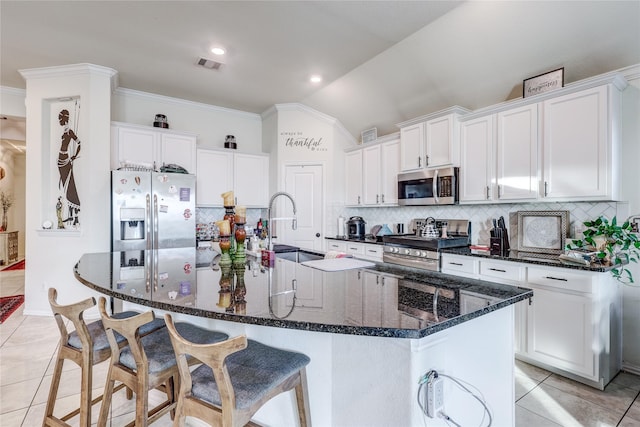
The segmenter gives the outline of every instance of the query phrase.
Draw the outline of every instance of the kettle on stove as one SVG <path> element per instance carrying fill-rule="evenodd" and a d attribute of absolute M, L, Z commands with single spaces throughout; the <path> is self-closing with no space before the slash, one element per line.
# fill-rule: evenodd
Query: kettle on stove
<path fill-rule="evenodd" d="M 353 239 L 364 239 L 365 235 L 365 225 L 366 223 L 362 217 L 358 216 L 353 216 L 346 222 L 347 226 L 348 234 L 348 238 Z"/>

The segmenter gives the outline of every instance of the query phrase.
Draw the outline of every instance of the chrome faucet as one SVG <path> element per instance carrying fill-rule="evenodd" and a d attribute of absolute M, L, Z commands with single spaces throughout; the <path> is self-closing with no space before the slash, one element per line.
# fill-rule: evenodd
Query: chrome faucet
<path fill-rule="evenodd" d="M 292 229 L 295 230 L 297 229 L 297 220 L 295 216 L 296 212 L 296 205 L 294 200 L 292 196 L 285 192 L 277 192 L 272 195 L 269 203 L 268 214 L 268 228 L 267 232 L 268 236 L 268 249 L 273 251 L 272 240 L 272 235 L 271 231 L 272 225 L 272 221 L 283 220 L 292 220 Z M 278 196 L 284 196 L 290 199 L 293 207 L 293 217 L 284 217 L 272 218 L 272 212 L 273 204 L 275 200 Z"/>

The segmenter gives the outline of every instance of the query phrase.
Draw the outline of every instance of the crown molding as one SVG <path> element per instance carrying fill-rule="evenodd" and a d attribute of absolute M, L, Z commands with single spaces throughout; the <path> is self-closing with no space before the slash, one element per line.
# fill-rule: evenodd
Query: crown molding
<path fill-rule="evenodd" d="M 26 89 L 16 88 L 5 86 L 0 86 L 0 93 L 4 95 L 22 97 L 26 97 Z"/>
<path fill-rule="evenodd" d="M 471 113 L 472 111 L 466 108 L 457 105 L 439 111 L 418 117 L 399 123 L 396 126 L 400 128 L 412 125 L 445 116 L 445 115 L 454 114 L 460 115 L 460 116 Z"/>
<path fill-rule="evenodd" d="M 101 74 L 109 78 L 111 82 L 111 89 L 113 92 L 118 85 L 118 72 L 112 68 L 86 63 L 68 65 L 17 70 L 25 80 L 55 77 L 65 77 L 89 74 Z"/>
<path fill-rule="evenodd" d="M 243 117 L 248 119 L 261 120 L 261 116 L 259 114 L 226 108 L 208 104 L 171 97 L 125 88 L 117 88 L 114 92 L 118 95 L 135 97 L 170 104 L 179 105 L 202 110 L 209 111 L 222 112 Z"/>

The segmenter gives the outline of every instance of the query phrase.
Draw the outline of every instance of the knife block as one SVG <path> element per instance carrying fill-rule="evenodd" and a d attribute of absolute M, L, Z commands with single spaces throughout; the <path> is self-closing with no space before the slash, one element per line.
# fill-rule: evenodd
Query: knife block
<path fill-rule="evenodd" d="M 509 249 L 509 244 L 507 235 L 500 237 L 490 237 L 490 255 L 499 255 L 504 256 L 508 255 Z"/>

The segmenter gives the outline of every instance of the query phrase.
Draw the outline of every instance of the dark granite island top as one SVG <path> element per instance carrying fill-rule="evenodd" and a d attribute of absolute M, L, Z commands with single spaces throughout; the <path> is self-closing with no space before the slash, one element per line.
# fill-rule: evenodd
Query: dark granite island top
<path fill-rule="evenodd" d="M 248 257 L 244 268 L 216 272 L 209 267 L 196 271 L 196 265 L 203 265 L 202 254 L 194 248 L 149 250 L 139 256 L 146 261 L 131 265 L 129 253 L 92 253 L 83 255 L 74 269 L 77 279 L 90 288 L 117 299 L 158 309 L 232 322 L 311 331 L 382 337 L 421 338 L 460 324 L 531 297 L 533 293 L 528 289 L 378 263 L 366 268 L 329 272 L 316 269 L 279 257 L 272 268 L 264 268 L 254 257 Z"/>
<path fill-rule="evenodd" d="M 381 263 L 369 267 L 332 272 L 325 272 L 285 258 L 301 260 L 310 254 L 303 252 L 280 254 L 272 268 L 264 268 L 252 257 L 237 270 L 214 271 L 206 265 L 213 252 L 186 248 L 141 252 L 84 254 L 75 267 L 76 277 L 87 286 L 122 302 L 124 309 L 153 308 L 159 316 L 163 310 L 179 313 L 175 317 L 236 336 L 240 334 L 267 344 L 304 353 L 311 359 L 307 372 L 312 421 L 315 426 L 352 427 L 354 422 L 371 427 L 424 425 L 425 416 L 415 396 L 425 391 L 418 382 L 431 369 L 462 379 L 481 391 L 492 413 L 494 425 L 514 425 L 514 321 L 516 302 L 530 298 L 532 290 L 399 267 Z M 268 402 L 256 415 L 255 421 L 264 425 L 293 426 L 297 424 L 293 410 L 295 399 L 275 399 Z M 480 413 L 469 410 L 470 397 L 453 386 L 446 390 L 447 413 L 461 425 L 478 425 Z"/>

